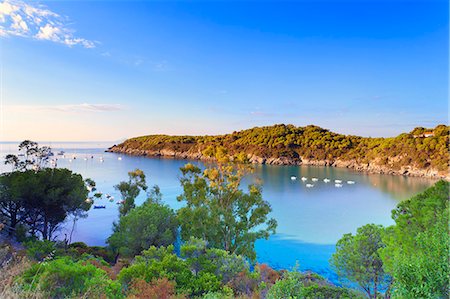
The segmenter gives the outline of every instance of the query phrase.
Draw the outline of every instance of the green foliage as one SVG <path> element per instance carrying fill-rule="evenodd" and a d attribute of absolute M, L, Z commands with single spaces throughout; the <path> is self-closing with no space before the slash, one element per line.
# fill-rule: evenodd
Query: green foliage
<path fill-rule="evenodd" d="M 389 166 L 394 169 L 399 169 L 404 166 L 411 166 L 421 169 L 435 169 L 445 173 L 449 166 L 449 155 L 448 151 L 449 135 L 449 126 L 440 125 L 432 129 L 417 128 L 410 133 L 404 134 L 391 138 L 365 138 L 356 136 L 337 134 L 316 126 L 298 127 L 280 124 L 266 127 L 257 127 L 225 135 L 213 136 L 178 136 L 154 135 L 132 138 L 115 147 L 115 150 L 132 149 L 139 153 L 145 151 L 158 151 L 164 149 L 192 153 L 203 152 L 206 157 L 212 155 L 209 149 L 221 146 L 226 148 L 229 154 L 234 155 L 242 152 L 249 156 L 255 155 L 264 158 L 288 158 L 298 162 L 303 159 L 316 160 L 355 160 L 361 163 L 372 163 Z M 416 137 L 425 131 L 434 133 L 433 137 Z"/>
<path fill-rule="evenodd" d="M 205 272 L 211 273 L 218 277 L 222 283 L 224 285 L 231 281 L 237 274 L 243 271 L 247 271 L 249 267 L 247 263 L 242 256 L 230 253 L 224 250 L 213 248 L 207 248 L 205 241 L 193 238 L 192 238 L 181 247 L 181 257 L 185 259 L 190 268 L 195 274 Z"/>
<path fill-rule="evenodd" d="M 27 256 L 34 260 L 41 261 L 47 258 L 49 258 L 53 257 L 57 250 L 56 243 L 48 240 L 30 240 L 24 243 L 24 244 L 27 254 Z"/>
<path fill-rule="evenodd" d="M 119 280 L 126 285 L 131 285 L 134 279 L 142 279 L 148 282 L 154 281 L 155 279 L 166 278 L 170 281 L 175 281 L 178 292 L 192 296 L 200 296 L 207 293 L 220 292 L 229 292 L 229 289 L 223 287 L 236 275 L 248 267 L 243 258 L 218 249 L 207 249 L 202 241 L 192 239 L 188 244 L 182 247 L 182 252 L 183 258 L 177 257 L 173 251 L 173 246 L 156 248 L 152 246 L 149 250 L 144 250 L 141 255 L 136 257 L 132 265 L 121 270 L 118 277 Z"/>
<path fill-rule="evenodd" d="M 293 299 L 341 299 L 345 298 L 360 299 L 365 298 L 363 295 L 353 290 L 339 287 L 333 285 L 323 278 L 316 274 L 306 273 L 305 275 L 295 270 L 291 272 L 286 272 L 283 278 L 277 281 L 269 290 L 266 297 L 268 299 L 276 299 L 280 298 Z"/>
<path fill-rule="evenodd" d="M 113 281 L 107 277 L 106 272 L 89 263 L 80 262 L 75 262 L 67 257 L 62 257 L 54 260 L 36 264 L 22 274 L 18 281 L 22 288 L 29 291 L 38 290 L 45 292 L 52 298 L 69 298 L 82 296 L 92 298 L 99 297 L 103 295 L 109 298 L 124 298 L 119 283 Z"/>
<path fill-rule="evenodd" d="M 71 244 L 70 243 L 67 254 L 71 256 L 76 259 L 82 256 L 87 256 L 99 258 L 111 264 L 115 262 L 115 253 L 110 250 L 106 247 L 96 246 L 88 246 L 82 242 L 75 242 Z"/>
<path fill-rule="evenodd" d="M 148 282 L 160 278 L 166 278 L 171 281 L 175 281 L 178 290 L 183 292 L 190 293 L 192 292 L 192 285 L 194 282 L 194 275 L 190 270 L 187 264 L 173 253 L 173 246 L 163 247 L 157 248 L 153 246 L 147 250 L 143 250 L 142 255 L 136 257 L 132 265 L 121 270 L 117 278 L 124 284 L 128 285 L 136 278 L 142 279 Z"/>
<path fill-rule="evenodd" d="M 181 233 L 183 240 L 188 240 L 191 236 L 206 240 L 211 247 L 222 249 L 247 257 L 254 261 L 256 257 L 254 246 L 256 239 L 267 238 L 274 233 L 277 225 L 276 220 L 266 218 L 271 211 L 270 204 L 262 199 L 261 187 L 257 185 L 249 185 L 247 193 L 238 188 L 247 166 L 240 164 L 231 164 L 223 149 L 218 148 L 215 153 L 218 163 L 217 167 L 208 168 L 203 173 L 196 165 L 188 164 L 181 168 L 183 175 L 181 182 L 183 189 L 183 194 L 179 196 L 178 200 L 183 202 L 187 205 L 178 210 L 178 217 L 182 228 Z"/>
<path fill-rule="evenodd" d="M 387 269 L 394 277 L 393 295 L 398 298 L 448 298 L 449 294 L 450 272 L 449 260 L 450 254 L 449 217 L 450 213 L 449 204 L 449 182 L 440 181 L 430 188 L 408 200 L 399 204 L 392 214 L 396 224 L 388 229 L 384 237 L 387 246 L 380 252 Z"/>
<path fill-rule="evenodd" d="M 114 225 L 114 231 L 107 241 L 110 247 L 115 251 L 125 256 L 132 257 L 153 246 L 167 246 L 173 243 L 176 239 L 178 224 L 174 211 L 165 205 L 151 202 L 147 202 L 142 205 L 133 209 L 124 216 L 119 219 L 119 223 Z"/>
<path fill-rule="evenodd" d="M 269 290 L 266 297 L 268 299 L 277 299 L 281 298 L 290 299 L 298 299 L 302 298 L 302 291 L 303 285 L 301 281 L 301 273 L 294 271 L 290 272 L 286 272 L 284 277 L 276 282 Z"/>
<path fill-rule="evenodd" d="M 382 235 L 384 231 L 383 227 L 377 225 L 369 224 L 357 229 L 357 235 L 346 234 L 336 243 L 336 251 L 332 256 L 330 263 L 342 281 L 346 284 L 348 281 L 357 283 L 367 294 L 371 298 L 376 298 L 379 292 L 387 289 L 390 283 L 390 278 L 383 268 L 383 263 L 379 254 L 380 249 L 386 247 L 382 240 Z"/>
<path fill-rule="evenodd" d="M 117 190 L 121 193 L 122 201 L 121 205 L 119 207 L 119 211 L 121 216 L 126 215 L 129 211 L 135 207 L 135 199 L 139 194 L 141 190 L 146 191 L 148 187 L 147 187 L 145 179 L 145 175 L 143 171 L 139 169 L 134 169 L 136 170 L 128 172 L 129 180 L 120 182 L 118 185 L 114 186 L 116 190 Z"/>
<path fill-rule="evenodd" d="M 348 299 L 352 298 L 357 299 L 362 299 L 366 297 L 350 289 L 343 288 L 334 286 L 329 286 L 311 285 L 302 289 L 302 298 L 309 299 Z"/>
<path fill-rule="evenodd" d="M 73 215 L 82 216 L 90 207 L 92 203 L 86 200 L 89 193 L 81 175 L 76 174 L 67 169 L 52 169 L 46 168 L 39 171 L 28 170 L 9 173 L 4 174 L 0 176 L 0 212 L 3 217 L 7 219 L 8 225 L 14 228 L 19 224 L 23 224 L 27 226 L 31 235 L 36 235 L 39 233 L 42 238 L 51 240 L 54 233 L 59 227 L 60 224 L 66 220 L 68 216 Z"/>

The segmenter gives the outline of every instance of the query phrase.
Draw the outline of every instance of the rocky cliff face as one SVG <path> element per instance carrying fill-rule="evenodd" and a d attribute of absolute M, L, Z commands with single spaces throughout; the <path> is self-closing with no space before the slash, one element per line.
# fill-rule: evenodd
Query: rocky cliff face
<path fill-rule="evenodd" d="M 359 163 L 355 160 L 342 160 L 338 159 L 332 160 L 310 160 L 303 158 L 292 159 L 285 157 L 272 157 L 266 158 L 253 155 L 249 155 L 250 162 L 257 164 L 280 165 L 299 165 L 322 166 L 346 168 L 361 172 L 381 174 L 401 175 L 406 176 L 423 177 L 450 180 L 450 174 L 447 172 L 440 172 L 434 169 L 421 169 L 410 166 L 404 166 L 398 169 L 389 166 L 389 161 L 387 165 L 383 165 L 375 161 L 368 163 Z M 138 156 L 169 158 L 200 160 L 207 160 L 211 161 L 211 158 L 204 156 L 199 150 L 192 148 L 186 151 L 178 151 L 170 149 L 148 150 L 143 150 L 117 146 L 113 146 L 106 151 L 110 152 Z"/>

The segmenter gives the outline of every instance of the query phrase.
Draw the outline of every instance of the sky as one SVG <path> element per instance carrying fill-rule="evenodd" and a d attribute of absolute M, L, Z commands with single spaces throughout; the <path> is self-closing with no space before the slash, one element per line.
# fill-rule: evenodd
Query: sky
<path fill-rule="evenodd" d="M 193 135 L 198 134 L 222 134 L 253 127 L 282 123 L 300 126 L 314 124 L 338 133 L 387 137 L 410 131 L 417 126 L 430 127 L 448 123 L 449 45 L 449 5 L 447 0 L 408 1 L 404 0 L 363 0 L 275 1 L 34 1 L 0 0 L 0 60 L 1 64 L 0 141 L 18 141 L 26 139 L 41 141 L 116 141 L 129 137 L 151 134 Z"/>

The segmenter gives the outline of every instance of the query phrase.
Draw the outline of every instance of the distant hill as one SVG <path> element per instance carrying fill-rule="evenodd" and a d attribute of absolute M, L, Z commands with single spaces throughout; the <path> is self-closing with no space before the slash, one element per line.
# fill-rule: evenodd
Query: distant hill
<path fill-rule="evenodd" d="M 246 153 L 252 163 L 284 165 L 314 165 L 344 167 L 360 171 L 430 177 L 448 178 L 449 160 L 449 126 L 439 125 L 432 129 L 422 128 L 417 128 L 409 133 L 404 133 L 392 138 L 374 138 L 340 134 L 312 125 L 304 127 L 298 127 L 291 125 L 278 124 L 273 126 L 257 127 L 224 135 L 206 136 L 181 136 L 153 135 L 131 138 L 118 145 L 112 147 L 107 151 L 135 155 L 155 157 L 169 157 L 187 159 L 208 159 L 202 152 L 209 146 L 222 146 L 228 149 L 229 154 Z"/>

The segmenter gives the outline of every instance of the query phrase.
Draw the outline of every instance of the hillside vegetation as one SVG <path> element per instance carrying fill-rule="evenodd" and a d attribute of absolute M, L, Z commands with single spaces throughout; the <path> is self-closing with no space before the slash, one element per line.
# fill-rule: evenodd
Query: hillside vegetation
<path fill-rule="evenodd" d="M 137 155 L 160 156 L 172 156 L 182 158 L 204 158 L 202 153 L 207 147 L 224 146 L 230 154 L 246 153 L 252 162 L 274 164 L 308 164 L 340 166 L 359 169 L 367 166 L 382 166 L 405 175 L 412 170 L 420 170 L 430 172 L 424 176 L 444 176 L 448 169 L 449 163 L 448 145 L 449 141 L 449 126 L 439 125 L 433 129 L 417 128 L 409 133 L 404 133 L 392 138 L 374 138 L 340 134 L 315 126 L 298 127 L 291 125 L 280 124 L 271 126 L 253 128 L 224 135 L 208 136 L 181 136 L 153 135 L 131 138 L 120 144 L 112 147 L 110 151 Z M 347 163 L 341 164 L 347 161 L 352 161 L 353 166 Z M 387 171 L 371 171 L 375 172 L 385 172 Z"/>

